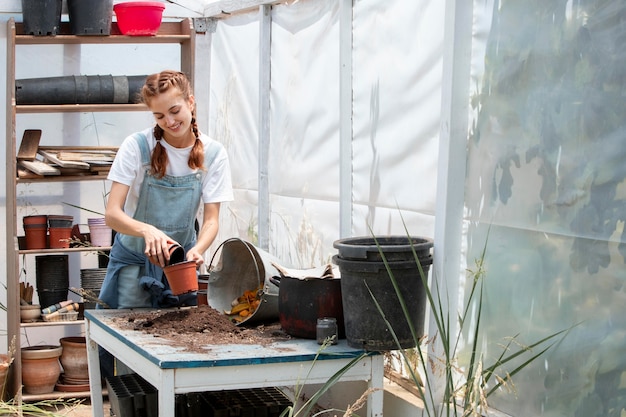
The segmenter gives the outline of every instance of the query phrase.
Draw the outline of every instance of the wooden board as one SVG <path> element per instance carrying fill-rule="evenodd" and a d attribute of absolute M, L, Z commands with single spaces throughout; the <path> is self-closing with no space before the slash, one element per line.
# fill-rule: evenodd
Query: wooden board
<path fill-rule="evenodd" d="M 28 129 L 24 131 L 24 132 L 17 156 L 18 161 L 21 160 L 26 160 L 30 161 L 34 160 L 37 154 L 38 149 L 41 137 L 42 131 L 38 129 Z"/>
<path fill-rule="evenodd" d="M 34 160 L 30 161 L 25 160 L 20 162 L 20 164 L 29 170 L 35 173 L 35 174 L 47 176 L 48 175 L 60 175 L 60 170 L 47 164 L 43 162 L 38 160 Z"/>
<path fill-rule="evenodd" d="M 61 167 L 66 168 L 89 169 L 90 165 L 88 163 L 80 161 L 65 161 L 58 158 L 57 154 L 40 149 L 37 152 L 47 160 Z"/>

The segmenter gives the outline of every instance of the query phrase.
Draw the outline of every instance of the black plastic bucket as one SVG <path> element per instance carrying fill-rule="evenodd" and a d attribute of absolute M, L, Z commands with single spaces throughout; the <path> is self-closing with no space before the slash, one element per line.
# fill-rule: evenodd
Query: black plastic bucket
<path fill-rule="evenodd" d="M 420 266 L 426 278 L 433 260 L 429 250 L 433 244 L 431 239 L 413 238 L 424 246 L 417 250 L 419 265 L 415 259 L 412 251 L 398 251 L 391 245 L 389 257 L 384 248 L 373 243 L 373 238 L 356 238 L 337 241 L 334 246 L 340 248 L 340 254 L 333 257 L 333 262 L 338 265 L 341 275 L 341 288 L 346 338 L 349 346 L 370 351 L 384 351 L 410 348 L 415 347 L 418 339 L 423 336 L 426 306 L 427 301 L 425 288 L 420 273 Z M 386 258 L 395 258 L 399 252 L 404 252 L 404 260 L 388 261 L 389 267 L 399 289 L 400 294 L 408 310 L 406 316 L 403 310 L 389 273 L 383 261 L 362 259 L 346 259 L 340 255 L 346 255 L 345 245 L 353 245 L 361 248 L 374 246 L 379 255 L 382 249 Z M 365 254 L 369 252 L 369 257 L 375 257 L 374 252 L 369 250 L 359 250 L 355 247 L 348 251 L 346 256 L 359 257 L 355 253 Z M 381 314 L 389 321 L 398 341 L 397 343 Z M 386 238 L 377 238 L 379 245 L 383 241 L 389 243 L 397 240 Z M 416 338 L 413 337 L 409 323 L 413 326 Z M 400 243 L 409 242 L 405 237 Z M 377 307 L 377 302 L 383 314 Z"/>
<path fill-rule="evenodd" d="M 91 75 L 87 76 L 69 76 L 23 79 L 15 81 L 16 95 L 16 104 L 21 105 L 38 104 L 42 105 L 65 104 L 131 104 L 136 102 L 141 88 L 146 79 L 146 75 L 134 76 Z"/>
<path fill-rule="evenodd" d="M 333 245 L 338 251 L 338 256 L 343 259 L 354 260 L 383 261 L 381 252 L 384 254 L 387 261 L 405 261 L 414 260 L 413 250 L 419 258 L 430 256 L 430 251 L 433 246 L 433 239 L 422 237 L 394 236 L 382 236 L 377 238 L 369 237 L 355 237 L 343 239 L 335 241 Z"/>
<path fill-rule="evenodd" d="M 36 256 L 36 284 L 40 305 L 44 308 L 68 299 L 69 281 L 69 276 L 68 255 L 46 255 L 46 256 Z"/>
<path fill-rule="evenodd" d="M 22 0 L 23 32 L 27 34 L 38 36 L 52 36 L 58 34 L 60 26 L 61 20 L 62 0 Z"/>
<path fill-rule="evenodd" d="M 113 10 L 113 0 L 67 0 L 71 32 L 76 35 L 93 35 L 97 36 L 110 35 L 110 31 L 111 27 Z"/>

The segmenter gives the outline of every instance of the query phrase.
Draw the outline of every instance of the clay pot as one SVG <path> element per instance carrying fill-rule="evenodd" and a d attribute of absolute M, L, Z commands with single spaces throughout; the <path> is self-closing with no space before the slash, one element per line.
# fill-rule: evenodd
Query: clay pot
<path fill-rule="evenodd" d="M 55 385 L 61 373 L 61 367 L 59 362 L 59 358 L 62 353 L 62 347 L 53 345 L 41 345 L 21 348 L 22 368 L 22 379 L 24 392 L 30 394 L 42 394 L 53 393 Z"/>
<path fill-rule="evenodd" d="M 70 248 L 70 243 L 72 228 L 57 228 L 49 227 L 49 248 Z"/>
<path fill-rule="evenodd" d="M 194 260 L 177 263 L 167 266 L 163 269 L 167 280 L 174 295 L 179 295 L 199 290 L 198 289 L 198 282 L 196 270 L 196 264 Z"/>
<path fill-rule="evenodd" d="M 4 401 L 7 397 L 5 390 L 8 373 L 10 365 L 10 359 L 8 355 L 4 354 L 0 354 L 0 401 Z"/>
<path fill-rule="evenodd" d="M 65 337 L 60 339 L 60 343 L 63 349 L 60 360 L 64 373 L 64 381 L 68 384 L 83 384 L 88 383 L 89 379 L 86 343 L 86 338 L 81 336 L 75 337 Z"/>
<path fill-rule="evenodd" d="M 198 276 L 198 283 L 197 304 L 198 306 L 203 305 L 208 305 L 208 297 L 207 299 L 208 292 L 208 288 L 209 274 L 202 274 Z"/>

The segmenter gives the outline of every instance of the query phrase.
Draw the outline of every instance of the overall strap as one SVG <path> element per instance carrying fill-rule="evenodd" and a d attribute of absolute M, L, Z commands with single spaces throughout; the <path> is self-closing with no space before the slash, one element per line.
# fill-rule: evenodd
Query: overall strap
<path fill-rule="evenodd" d="M 141 132 L 138 132 L 133 135 L 133 137 L 137 142 L 140 148 L 141 154 L 142 164 L 145 166 L 150 164 L 151 155 L 150 152 L 146 135 Z"/>

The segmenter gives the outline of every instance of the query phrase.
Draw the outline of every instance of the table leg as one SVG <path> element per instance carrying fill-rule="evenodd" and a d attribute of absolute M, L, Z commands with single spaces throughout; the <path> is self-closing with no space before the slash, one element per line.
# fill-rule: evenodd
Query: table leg
<path fill-rule="evenodd" d="M 159 417 L 175 417 L 175 396 L 174 369 L 162 369 L 161 374 L 160 383 L 158 389 L 158 403 Z"/>
<path fill-rule="evenodd" d="M 370 357 L 372 373 L 369 383 L 369 388 L 373 390 L 369 396 L 368 405 L 368 417 L 383 417 L 384 375 L 384 355 L 375 355 Z"/>
<path fill-rule="evenodd" d="M 102 390 L 98 344 L 90 340 L 89 333 L 90 320 L 85 320 L 85 325 L 86 329 L 85 333 L 88 359 L 88 369 L 90 385 L 92 413 L 92 417 L 104 417 Z"/>

